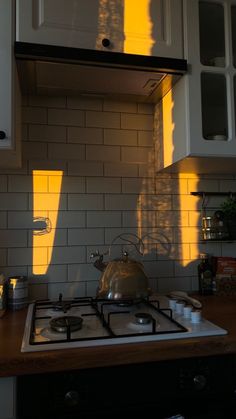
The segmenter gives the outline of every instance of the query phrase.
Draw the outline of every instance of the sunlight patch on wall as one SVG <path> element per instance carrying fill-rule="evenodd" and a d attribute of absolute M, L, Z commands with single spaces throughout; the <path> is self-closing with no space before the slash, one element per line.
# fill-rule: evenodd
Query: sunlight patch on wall
<path fill-rule="evenodd" d="M 181 233 L 182 253 L 181 262 L 182 266 L 187 266 L 189 263 L 189 255 L 188 248 L 184 245 L 187 243 L 191 243 L 191 253 L 197 254 L 199 253 L 198 246 L 198 235 L 197 228 L 190 225 L 185 227 L 181 228 Z M 192 197 L 192 205 L 190 206 L 188 206 L 188 201 L 189 205 L 190 205 L 191 201 L 186 200 L 186 196 L 185 185 L 183 177 L 179 173 L 179 195 L 180 215 L 184 211 L 189 209 L 193 212 L 199 216 L 199 212 L 197 208 L 197 201 Z M 194 190 L 198 190 L 199 176 L 192 173 L 190 174 L 185 174 L 184 178 L 191 178 L 191 187 Z M 189 232 L 191 228 L 191 233 Z"/>
<path fill-rule="evenodd" d="M 125 36 L 124 47 L 124 52 L 129 53 L 149 55 L 151 54 L 154 43 L 152 36 L 152 22 L 150 14 L 150 6 L 151 0 L 143 0 L 137 3 L 137 0 L 124 0 L 124 32 Z"/>
<path fill-rule="evenodd" d="M 32 174 L 33 180 L 33 217 L 35 228 L 33 231 L 33 254 L 32 256 L 33 274 L 38 275 L 42 275 L 46 273 L 51 261 L 55 237 L 58 214 L 60 201 L 63 172 L 61 171 L 54 171 L 34 170 Z M 57 214 L 53 221 L 53 226 L 48 216 L 49 215 L 49 210 L 54 210 Z M 53 190 L 53 194 L 49 192 Z"/>
<path fill-rule="evenodd" d="M 163 149 L 163 153 L 164 167 L 168 166 L 172 163 L 173 159 L 174 150 L 174 146 L 173 142 L 175 125 L 173 121 L 173 113 L 174 103 L 172 95 L 171 91 L 165 95 L 162 102 L 163 124 L 163 144 L 165 144 L 165 147 Z"/>
<path fill-rule="evenodd" d="M 115 47 L 115 51 L 123 51 L 124 36 L 123 31 L 123 25 L 124 27 L 123 18 L 123 0 L 99 0 L 98 5 L 98 33 L 96 41 L 96 49 L 102 49 L 102 42 L 103 38 L 111 40 L 111 48 Z"/>

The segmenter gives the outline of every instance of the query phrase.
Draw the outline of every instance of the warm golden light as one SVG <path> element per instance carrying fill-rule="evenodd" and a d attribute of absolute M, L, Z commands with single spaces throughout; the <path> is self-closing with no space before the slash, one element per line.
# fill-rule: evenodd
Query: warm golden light
<path fill-rule="evenodd" d="M 197 202 L 196 198 L 189 196 L 189 192 L 186 188 L 186 183 L 188 178 L 188 186 L 193 190 L 198 190 L 199 176 L 194 174 L 190 174 L 178 175 L 179 183 L 179 201 L 180 211 L 181 217 L 187 210 L 189 214 L 188 225 L 184 223 L 181 229 L 181 237 L 182 249 L 181 262 L 182 266 L 187 266 L 192 258 L 193 258 L 193 254 L 198 256 L 199 251 L 198 248 L 198 229 L 196 225 L 198 221 L 199 217 L 199 211 L 197 208 Z M 186 246 L 187 242 L 191 247 L 190 256 L 189 254 L 189 250 Z"/>
<path fill-rule="evenodd" d="M 150 55 L 153 47 L 154 41 L 152 37 L 152 20 L 150 14 L 150 6 L 151 0 L 143 0 L 139 2 L 135 0 L 124 0 L 124 32 L 125 36 L 124 45 L 124 52 L 127 53 Z"/>
<path fill-rule="evenodd" d="M 169 91 L 164 97 L 162 102 L 162 106 L 163 128 L 163 144 L 164 142 L 165 146 L 163 149 L 163 155 L 164 167 L 170 166 L 173 161 L 174 146 L 173 143 L 175 125 L 173 121 L 173 113 L 174 103 L 172 95 L 172 91 Z"/>
<path fill-rule="evenodd" d="M 33 274 L 42 275 L 46 273 L 51 260 L 55 236 L 57 221 L 60 199 L 63 171 L 53 171 L 33 170 L 33 219 L 36 226 L 38 222 L 42 227 L 33 230 Z M 49 210 L 55 211 L 56 215 L 53 219 L 53 224 L 49 217 Z"/>

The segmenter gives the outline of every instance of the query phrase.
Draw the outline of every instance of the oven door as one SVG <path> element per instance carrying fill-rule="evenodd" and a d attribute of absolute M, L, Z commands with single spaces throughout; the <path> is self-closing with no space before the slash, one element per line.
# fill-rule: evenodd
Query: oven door
<path fill-rule="evenodd" d="M 134 415 L 152 418 L 154 411 L 156 419 L 165 419 L 180 414 L 186 419 L 235 419 L 235 412 L 232 417 L 231 411 L 235 411 L 236 404 L 234 398 L 234 358 L 230 356 L 223 357 L 197 358 L 174 361 L 110 367 L 84 370 L 32 375 L 18 377 L 17 396 L 17 419 L 50 419 L 54 418 L 61 419 L 98 418 L 120 418 L 129 415 Z"/>

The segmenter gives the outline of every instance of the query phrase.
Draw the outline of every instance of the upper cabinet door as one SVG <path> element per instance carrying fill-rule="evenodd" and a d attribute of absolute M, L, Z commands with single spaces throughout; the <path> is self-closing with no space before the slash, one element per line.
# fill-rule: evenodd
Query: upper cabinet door
<path fill-rule="evenodd" d="M 14 8 L 14 4 L 13 0 L 1 0 L 0 5 L 0 88 L 0 168 L 20 167 L 21 163 L 21 130 L 20 107 L 20 95 L 18 79 L 13 54 L 14 37 L 15 31 L 14 25 L 15 19 Z"/>
<path fill-rule="evenodd" d="M 16 41 L 46 44 L 69 47 L 114 51 L 127 53 L 179 58 L 183 58 L 182 0 L 125 0 L 25 0 L 17 0 L 17 14 Z"/>

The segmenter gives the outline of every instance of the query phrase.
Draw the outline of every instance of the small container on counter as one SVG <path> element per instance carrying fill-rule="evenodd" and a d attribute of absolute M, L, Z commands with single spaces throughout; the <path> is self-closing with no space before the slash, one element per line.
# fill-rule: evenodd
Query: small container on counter
<path fill-rule="evenodd" d="M 203 295 L 208 295 L 213 294 L 213 280 L 214 276 L 213 267 L 210 261 L 210 256 L 206 253 L 201 253 L 200 256 L 200 260 L 201 260 L 198 266 L 198 271 L 199 289 L 199 293 Z"/>
<path fill-rule="evenodd" d="M 9 309 L 12 310 L 18 310 L 27 307 L 28 303 L 28 280 L 26 276 L 13 276 L 15 277 L 10 277 L 8 280 L 8 300 L 7 304 Z"/>
<path fill-rule="evenodd" d="M 7 293 L 6 280 L 3 274 L 0 274 L 0 318 L 2 313 L 3 314 L 6 308 Z"/>

